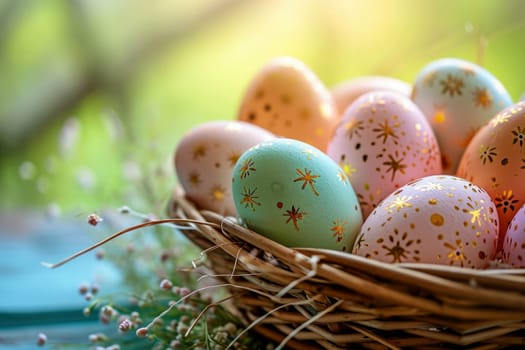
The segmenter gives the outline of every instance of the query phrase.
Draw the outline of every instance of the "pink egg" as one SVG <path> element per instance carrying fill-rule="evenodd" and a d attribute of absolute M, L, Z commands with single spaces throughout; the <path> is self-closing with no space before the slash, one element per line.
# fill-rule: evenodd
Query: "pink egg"
<path fill-rule="evenodd" d="M 351 105 L 358 97 L 368 92 L 380 90 L 397 92 L 408 97 L 410 96 L 412 89 L 411 85 L 401 80 L 384 76 L 362 76 L 364 77 L 355 78 L 341 83 L 333 87 L 331 90 L 339 115 L 342 116 L 347 107 Z"/>
<path fill-rule="evenodd" d="M 502 247 L 502 262 L 516 268 L 525 268 L 525 204 L 516 213 L 508 227 Z"/>
<path fill-rule="evenodd" d="M 358 196 L 365 217 L 387 196 L 402 185 L 421 177 L 441 173 L 441 158 L 436 139 L 430 126 L 425 117 L 416 105 L 407 97 L 395 92 L 377 91 L 367 93 L 358 98 L 346 111 L 329 145 L 327 152 L 329 156 L 339 164 L 349 178 Z"/>
<path fill-rule="evenodd" d="M 239 113 L 238 119 L 258 125 L 270 131 L 276 135 L 294 139 L 305 142 L 325 152 L 330 138 L 339 119 L 333 99 L 328 90 L 315 74 L 302 61 L 289 57 L 279 57 L 269 62 L 254 78 L 250 84 L 242 101 Z"/>
<path fill-rule="evenodd" d="M 525 202 L 525 101 L 510 106 L 496 115 L 483 127 L 479 130 L 469 144 L 462 157 L 458 167 L 457 176 L 464 178 L 483 188 L 489 193 L 496 205 L 500 221 L 500 248 L 503 243 L 507 227 L 517 211 Z"/>
<path fill-rule="evenodd" d="M 273 134 L 255 125 L 238 121 L 215 121 L 202 124 L 194 128 L 182 137 L 175 151 L 174 164 L 179 183 L 185 191 L 187 197 L 195 203 L 199 208 L 211 210 L 223 215 L 236 216 L 236 211 L 232 196 L 231 185 L 234 166 L 241 155 L 251 147 L 257 144 L 274 138 Z"/>
<path fill-rule="evenodd" d="M 448 175 L 436 175 L 422 178 L 408 184 L 393 193 L 377 206 L 364 223 L 354 245 L 353 253 L 381 261 L 394 263 L 409 262 L 451 265 L 475 268 L 485 268 L 495 256 L 498 237 L 498 219 L 495 206 L 487 192 L 466 180 Z"/>

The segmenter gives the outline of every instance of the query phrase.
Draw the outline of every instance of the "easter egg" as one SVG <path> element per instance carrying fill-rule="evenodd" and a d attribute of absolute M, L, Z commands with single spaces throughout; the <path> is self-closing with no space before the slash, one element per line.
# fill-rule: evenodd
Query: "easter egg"
<path fill-rule="evenodd" d="M 525 202 L 525 102 L 520 102 L 506 108 L 491 119 L 489 123 L 479 130 L 466 149 L 459 165 L 457 176 L 464 178 L 483 188 L 489 193 L 496 205 L 500 221 L 500 246 L 503 242 L 508 225 L 518 210 Z"/>
<path fill-rule="evenodd" d="M 495 206 L 487 192 L 475 185 L 463 179 L 448 175 L 435 175 L 422 178 L 405 185 L 390 195 L 376 207 L 363 224 L 353 249 L 354 254 L 390 263 L 408 262 L 450 265 L 475 268 L 485 268 L 495 256 L 498 237 L 498 219 Z"/>
<path fill-rule="evenodd" d="M 441 173 L 441 159 L 438 144 L 433 132 L 425 117 L 416 105 L 407 97 L 395 92 L 377 91 L 364 94 L 351 104 L 345 113 L 328 147 L 327 154 L 338 163 L 350 180 L 359 199 L 364 218 L 366 218 L 379 202 L 395 190 L 405 184 L 420 177 Z"/>
<path fill-rule="evenodd" d="M 508 226 L 502 246 L 502 262 L 516 268 L 525 268 L 525 205 L 523 205 L 516 213 Z"/>
<path fill-rule="evenodd" d="M 240 218 L 247 227 L 275 241 L 287 246 L 322 248 L 350 251 L 362 221 L 362 216 L 356 195 L 346 175 L 326 154 L 311 145 L 293 139 L 277 138 L 257 145 L 245 152 L 238 161 L 234 169 L 232 188 L 234 201 Z"/>
<path fill-rule="evenodd" d="M 486 123 L 497 113 L 512 103 L 511 97 L 500 81 L 495 78 L 490 72 L 475 64 L 461 59 L 445 58 L 430 63 L 420 71 L 415 81 L 412 96 L 413 101 L 418 105 L 430 122 L 438 140 L 443 159 L 443 173 L 450 174 L 455 174 L 460 159 L 469 142 L 478 129 Z"/>
<path fill-rule="evenodd" d="M 280 57 L 272 60 L 254 77 L 247 90 L 241 104 L 238 119 L 255 124 L 268 130 L 278 136 L 296 139 L 310 144 L 324 151 L 331 135 L 338 121 L 338 116 L 333 99 L 328 90 L 319 79 L 305 64 L 298 60 L 290 57 Z"/>
<path fill-rule="evenodd" d="M 174 159 L 174 164 L 178 181 L 184 190 L 187 197 L 200 208 L 211 210 L 223 215 L 237 215 L 231 192 L 231 181 L 234 165 L 243 152 L 260 142 L 274 138 L 273 134 L 253 124 L 237 121 L 214 121 L 198 125 L 182 137 L 176 148 Z"/>
<path fill-rule="evenodd" d="M 360 96 L 368 92 L 380 90 L 397 92 L 408 97 L 411 93 L 412 88 L 411 85 L 401 80 L 384 76 L 364 76 L 342 82 L 331 89 L 331 93 L 334 99 L 339 115 L 342 116 L 347 107 Z"/>

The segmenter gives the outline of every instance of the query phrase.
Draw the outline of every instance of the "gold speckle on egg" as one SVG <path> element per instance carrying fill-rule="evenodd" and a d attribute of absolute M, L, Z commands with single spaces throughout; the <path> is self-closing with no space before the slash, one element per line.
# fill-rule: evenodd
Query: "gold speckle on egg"
<path fill-rule="evenodd" d="M 287 105 L 287 104 L 291 103 L 292 100 L 290 96 L 286 94 L 284 94 L 280 96 L 280 100 L 283 104 Z"/>
<path fill-rule="evenodd" d="M 481 107 L 486 109 L 491 107 L 493 102 L 492 96 L 489 92 L 486 87 L 482 88 L 476 88 L 473 93 L 474 99 L 474 103 L 476 107 Z"/>
<path fill-rule="evenodd" d="M 444 237 L 443 234 L 438 234 L 437 237 L 438 240 L 443 240 Z"/>
<path fill-rule="evenodd" d="M 308 160 L 312 160 L 313 158 L 317 158 L 318 156 L 317 152 L 315 151 L 311 148 L 304 148 L 302 152 L 302 153 L 306 154 L 306 159 Z"/>
<path fill-rule="evenodd" d="M 240 157 L 240 154 L 235 152 L 229 155 L 227 159 L 229 164 L 231 167 L 235 166 L 236 163 Z"/>
<path fill-rule="evenodd" d="M 337 172 L 337 176 L 338 180 L 344 184 L 346 186 L 348 183 L 348 179 L 344 172 L 341 170 Z"/>
<path fill-rule="evenodd" d="M 199 174 L 195 172 L 193 172 L 189 174 L 189 181 L 190 185 L 194 186 L 195 187 L 199 186 L 201 182 L 201 179 Z"/>
<path fill-rule="evenodd" d="M 461 66 L 461 70 L 465 75 L 466 76 L 475 76 L 475 71 L 472 67 L 468 66 L 463 66 L 462 68 Z"/>
<path fill-rule="evenodd" d="M 213 200 L 220 201 L 224 200 L 225 196 L 225 191 L 224 187 L 220 186 L 221 185 L 217 185 L 213 187 L 211 192 L 211 196 Z"/>
<path fill-rule="evenodd" d="M 423 85 L 426 86 L 432 86 L 437 77 L 437 72 L 433 71 L 426 74 L 423 79 Z"/>
<path fill-rule="evenodd" d="M 351 165 L 352 164 L 346 163 L 340 163 L 339 165 L 340 167 L 349 178 L 351 178 L 353 174 L 358 170 Z"/>
<path fill-rule="evenodd" d="M 442 226 L 444 223 L 444 218 L 441 214 L 435 213 L 433 213 L 430 217 L 430 221 L 433 225 L 438 226 Z"/>
<path fill-rule="evenodd" d="M 436 205 L 437 203 L 437 199 L 433 198 L 432 198 L 428 200 L 428 204 L 432 205 Z"/>
<path fill-rule="evenodd" d="M 205 145 L 199 144 L 200 145 L 196 145 L 193 149 L 193 159 L 196 160 L 205 156 L 206 156 L 207 151 L 207 147 Z"/>

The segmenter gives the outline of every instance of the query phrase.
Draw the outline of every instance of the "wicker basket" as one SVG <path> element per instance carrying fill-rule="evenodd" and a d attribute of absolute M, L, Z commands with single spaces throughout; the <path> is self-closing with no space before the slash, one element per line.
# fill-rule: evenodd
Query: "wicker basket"
<path fill-rule="evenodd" d="M 208 211 L 199 211 L 177 189 L 169 206 L 170 217 L 197 220 L 204 223 L 192 225 L 192 229 L 181 230 L 194 244 L 205 250 L 207 265 L 224 283 L 234 297 L 236 310 L 248 328 L 253 329 L 284 347 L 295 349 L 489 349 L 525 348 L 525 270 L 499 269 L 479 270 L 424 264 L 389 264 L 335 251 L 317 249 L 287 248 L 239 225 L 233 220 Z"/>

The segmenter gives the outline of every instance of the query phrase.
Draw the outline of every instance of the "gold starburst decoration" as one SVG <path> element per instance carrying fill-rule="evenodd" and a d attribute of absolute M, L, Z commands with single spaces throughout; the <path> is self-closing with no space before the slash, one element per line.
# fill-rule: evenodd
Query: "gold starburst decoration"
<path fill-rule="evenodd" d="M 492 146 L 488 146 L 482 145 L 480 147 L 480 152 L 479 150 L 480 155 L 479 158 L 483 161 L 481 162 L 485 165 L 488 160 L 491 164 L 497 155 L 496 150 L 496 148 Z"/>
<path fill-rule="evenodd" d="M 197 160 L 207 155 L 207 148 L 205 145 L 199 144 L 200 145 L 196 145 L 193 149 L 193 151 L 192 155 L 194 160 Z"/>
<path fill-rule="evenodd" d="M 464 252 L 464 246 L 461 240 L 457 239 L 454 243 L 444 242 L 444 244 L 443 244 L 445 248 L 449 249 L 449 252 L 447 256 L 449 260 L 449 265 L 453 265 L 457 262 L 459 262 L 459 264 L 462 268 L 464 266 L 464 262 L 467 258 Z"/>
<path fill-rule="evenodd" d="M 491 95 L 487 88 L 476 88 L 473 93 L 474 102 L 475 106 L 484 108 L 486 109 L 491 107 L 493 103 L 493 100 Z"/>
<path fill-rule="evenodd" d="M 377 133 L 376 139 L 377 138 L 382 138 L 383 140 L 382 139 L 383 144 L 387 141 L 389 137 L 392 137 L 393 139 L 397 139 L 398 137 L 394 131 L 394 127 L 396 127 L 400 125 L 396 124 L 393 126 L 389 125 L 389 124 L 388 120 L 386 120 L 382 123 L 378 123 L 378 127 L 373 129 L 372 130 L 372 131 Z"/>
<path fill-rule="evenodd" d="M 443 94 L 447 94 L 451 97 L 454 97 L 456 94 L 460 96 L 462 95 L 462 90 L 464 86 L 464 83 L 462 79 L 458 77 L 454 77 L 453 75 L 449 74 L 448 73 L 446 80 L 441 80 L 440 83 L 441 87 L 442 85 L 442 89 L 441 93 Z"/>
<path fill-rule="evenodd" d="M 390 210 L 395 209 L 398 213 L 401 209 L 405 208 L 412 207 L 412 203 L 411 205 L 410 201 L 412 198 L 412 196 L 406 196 L 396 195 L 392 201 L 386 208 Z"/>
<path fill-rule="evenodd" d="M 384 162 L 383 161 L 383 165 L 387 166 L 386 173 L 392 172 L 391 180 L 393 181 L 398 171 L 403 174 L 405 173 L 405 168 L 407 168 L 407 165 L 403 163 L 404 158 L 396 159 L 390 154 L 388 156 L 389 160 Z"/>
<path fill-rule="evenodd" d="M 261 204 L 262 203 L 256 201 L 259 197 L 255 195 L 257 190 L 257 188 L 250 188 L 244 187 L 243 189 L 241 202 L 240 203 L 246 208 L 250 207 L 251 209 L 255 211 L 255 206 L 260 206 Z"/>
<path fill-rule="evenodd" d="M 303 219 L 306 214 L 305 212 L 301 212 L 300 208 L 295 208 L 295 206 L 292 206 L 291 210 L 287 210 L 285 211 L 287 212 L 282 215 L 288 217 L 286 223 L 292 222 L 294 226 L 294 228 L 298 231 L 299 229 L 298 222 Z"/>
<path fill-rule="evenodd" d="M 306 187 L 308 185 L 316 196 L 320 195 L 319 194 L 316 189 L 315 186 L 316 179 L 320 177 L 320 175 L 313 175 L 311 174 L 312 170 L 309 170 L 305 168 L 303 173 L 300 169 L 296 169 L 296 172 L 301 176 L 295 179 L 294 178 L 294 182 L 298 182 L 302 181 L 303 183 L 301 188 L 303 191 Z"/>
<path fill-rule="evenodd" d="M 252 171 L 253 172 L 257 170 L 256 169 L 254 166 L 254 160 L 253 162 L 252 158 L 249 158 L 244 160 L 240 169 L 240 178 L 243 179 L 250 175 Z"/>
<path fill-rule="evenodd" d="M 331 236 L 335 238 L 337 242 L 341 242 L 343 238 L 345 230 L 345 226 L 348 222 L 345 220 L 339 220 L 339 219 L 332 222 L 333 225 L 330 230 L 334 233 Z"/>
<path fill-rule="evenodd" d="M 363 127 L 364 122 L 361 120 L 350 119 L 352 120 L 350 120 L 344 124 L 344 129 L 346 134 L 349 139 L 351 139 L 355 136 L 361 137 L 360 131 L 361 133 L 364 129 L 364 125 Z"/>

